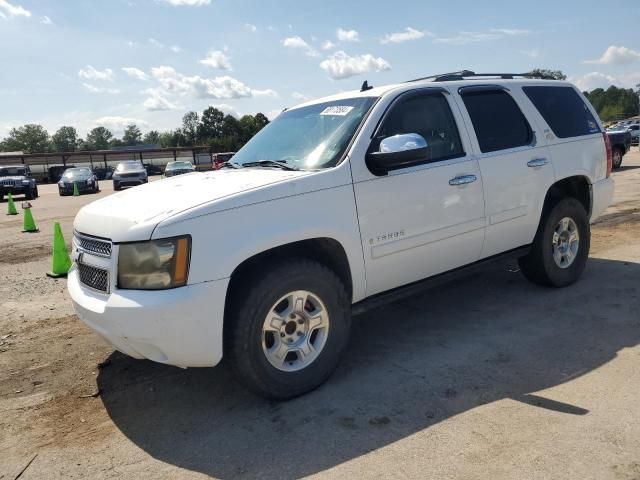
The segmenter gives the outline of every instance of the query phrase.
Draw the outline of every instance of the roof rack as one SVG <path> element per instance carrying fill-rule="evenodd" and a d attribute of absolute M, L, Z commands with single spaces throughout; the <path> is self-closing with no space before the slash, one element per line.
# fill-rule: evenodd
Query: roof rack
<path fill-rule="evenodd" d="M 547 79 L 552 79 L 552 77 L 545 76 L 531 72 L 523 73 L 478 73 L 468 70 L 462 70 L 462 71 L 440 74 L 419 78 L 407 81 L 407 83 L 433 79 L 434 82 L 462 80 L 466 78 L 491 77 L 498 77 L 502 79 L 512 79 L 515 77 L 536 78 Z"/>

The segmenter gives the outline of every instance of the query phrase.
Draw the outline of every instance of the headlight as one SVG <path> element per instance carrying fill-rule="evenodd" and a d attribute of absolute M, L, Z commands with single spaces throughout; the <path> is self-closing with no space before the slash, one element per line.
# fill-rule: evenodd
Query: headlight
<path fill-rule="evenodd" d="M 122 289 L 136 289 L 151 290 L 166 289 L 184 286 L 187 282 L 190 258 L 191 236 L 185 236 L 133 243 L 121 244 L 119 248 L 118 267 L 118 287 Z"/>
<path fill-rule="evenodd" d="M 29 180 L 22 180 L 22 184 L 24 185 L 28 185 L 30 183 Z"/>
<path fill-rule="evenodd" d="M 91 178 L 90 177 L 87 181 L 88 184 L 92 184 L 94 180 Z"/>
<path fill-rule="evenodd" d="M 58 182 L 58 184 L 60 187 L 64 187 L 64 183 L 62 180 Z"/>

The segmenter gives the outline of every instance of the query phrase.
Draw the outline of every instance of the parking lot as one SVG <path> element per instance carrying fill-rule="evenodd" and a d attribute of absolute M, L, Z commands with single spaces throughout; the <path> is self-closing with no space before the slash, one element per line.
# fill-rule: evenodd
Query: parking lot
<path fill-rule="evenodd" d="M 592 228 L 591 257 L 582 279 L 572 287 L 554 290 L 534 286 L 521 276 L 515 263 L 493 266 L 464 279 L 356 317 L 346 357 L 328 383 L 308 395 L 285 403 L 269 402 L 248 393 L 236 383 L 224 365 L 211 369 L 182 369 L 136 360 L 113 351 L 74 316 L 64 279 L 49 279 L 53 221 L 59 221 L 68 243 L 71 239 L 73 218 L 80 207 L 97 198 L 112 194 L 111 182 L 101 182 L 101 194 L 59 198 L 56 185 L 42 185 L 32 211 L 40 233 L 21 233 L 22 215 L 0 217 L 0 479 L 13 479 L 26 467 L 20 478 L 252 478 L 275 479 L 314 476 L 321 478 L 540 478 L 640 479 L 640 463 L 640 153 L 635 146 L 612 177 L 617 181 L 614 203 Z"/>

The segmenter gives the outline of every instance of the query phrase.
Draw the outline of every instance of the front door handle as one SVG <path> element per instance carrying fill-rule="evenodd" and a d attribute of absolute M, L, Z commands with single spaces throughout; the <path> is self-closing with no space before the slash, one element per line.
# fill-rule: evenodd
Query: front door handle
<path fill-rule="evenodd" d="M 449 185 L 454 186 L 458 186 L 468 184 L 476 181 L 477 177 L 474 175 L 463 175 L 461 176 L 457 176 L 450 180 L 449 181 Z"/>
<path fill-rule="evenodd" d="M 544 158 L 537 158 L 531 160 L 527 162 L 527 166 L 533 168 L 541 167 L 549 163 L 548 159 Z"/>

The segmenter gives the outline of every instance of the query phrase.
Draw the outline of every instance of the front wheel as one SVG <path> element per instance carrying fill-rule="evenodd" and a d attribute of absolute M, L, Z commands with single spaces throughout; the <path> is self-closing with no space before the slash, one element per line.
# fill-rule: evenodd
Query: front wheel
<path fill-rule="evenodd" d="M 120 183 L 114 182 L 113 183 L 113 187 L 114 191 L 119 191 L 121 188 L 119 184 Z"/>
<path fill-rule="evenodd" d="M 550 211 L 540 226 L 529 254 L 519 259 L 519 265 L 525 277 L 536 284 L 554 287 L 562 287 L 572 284 L 579 278 L 583 271 L 587 261 L 590 245 L 590 227 L 586 212 L 582 204 L 574 198 L 567 198 L 558 202 Z"/>
<path fill-rule="evenodd" d="M 350 302 L 344 285 L 335 273 L 323 265 L 312 260 L 300 259 L 274 264 L 266 274 L 257 273 L 244 285 L 236 290 L 226 312 L 225 325 L 225 356 L 243 384 L 261 396 L 279 400 L 289 399 L 313 390 L 324 382 L 334 370 L 347 343 L 350 329 Z"/>

